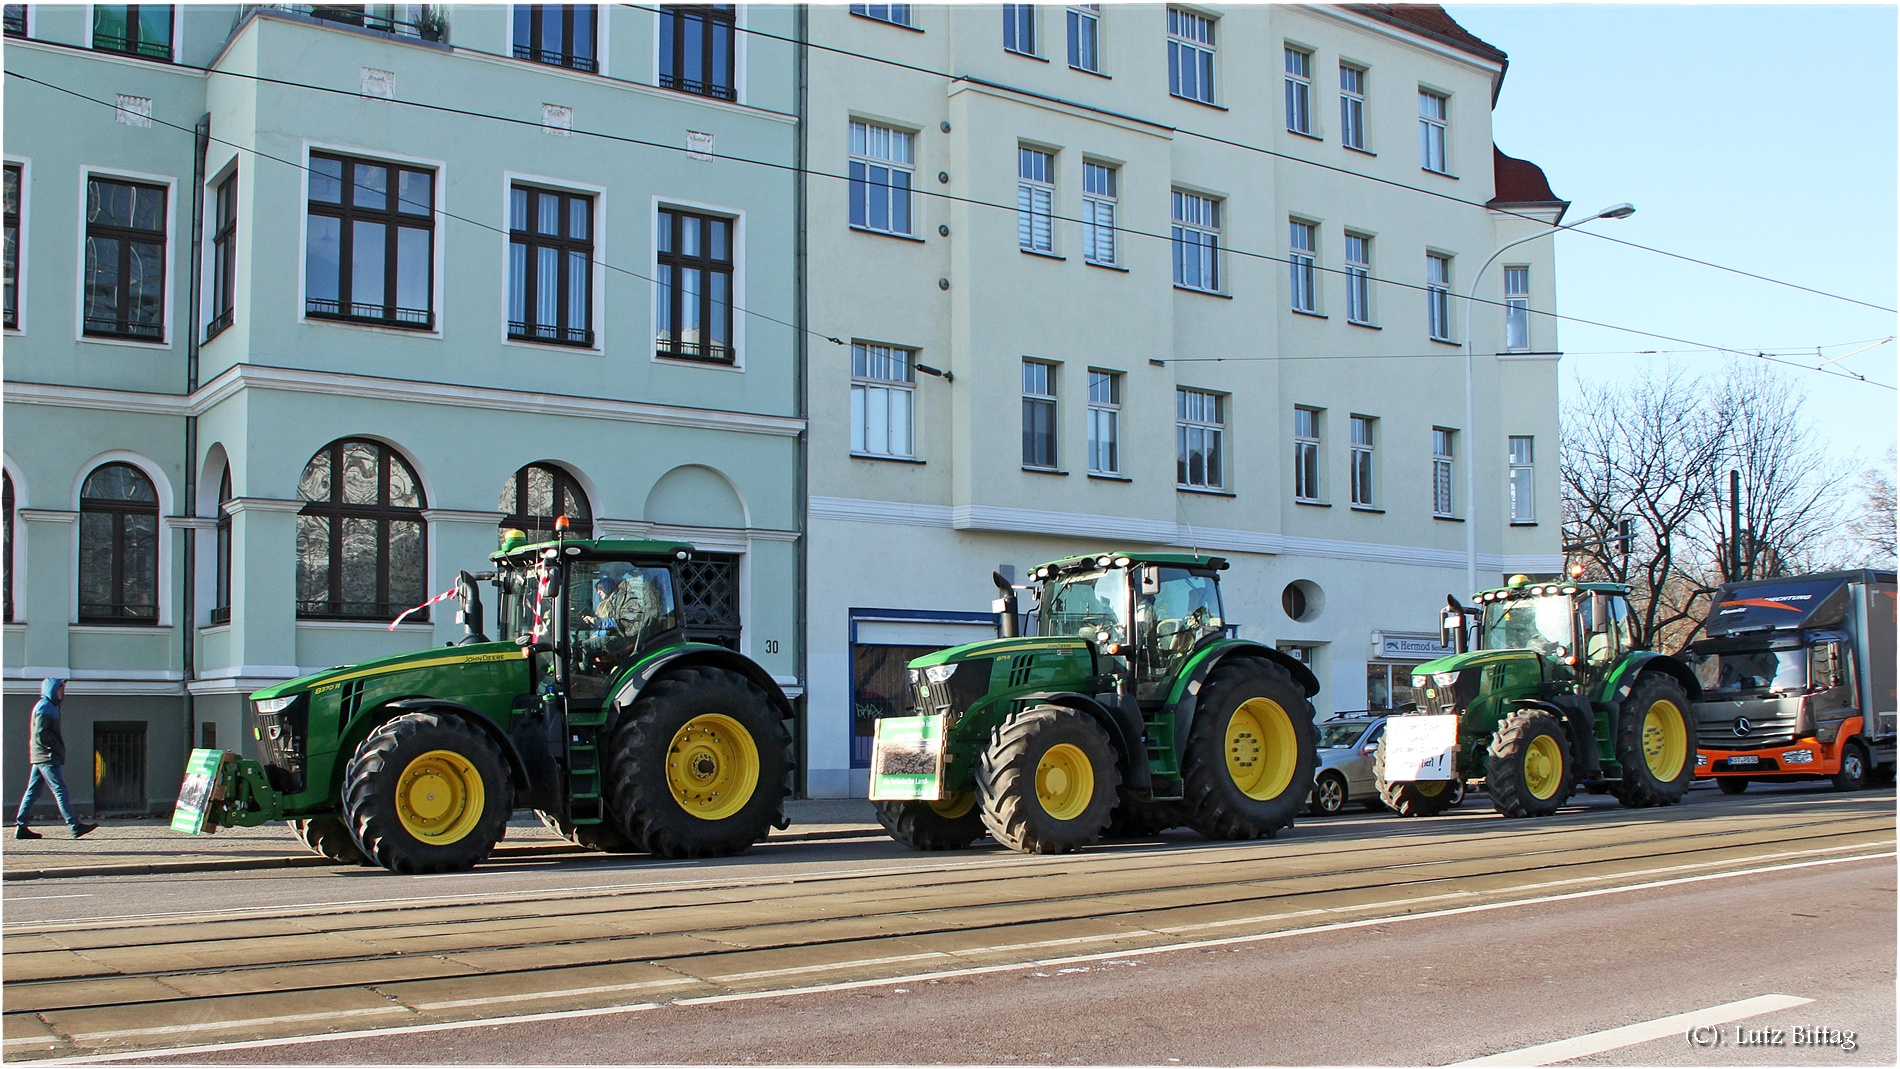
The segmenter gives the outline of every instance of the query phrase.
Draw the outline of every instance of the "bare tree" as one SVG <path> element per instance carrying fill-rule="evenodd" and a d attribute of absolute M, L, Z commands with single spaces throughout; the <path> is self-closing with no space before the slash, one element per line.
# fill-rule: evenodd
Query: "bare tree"
<path fill-rule="evenodd" d="M 1713 542 L 1712 578 L 1768 578 L 1830 568 L 1838 564 L 1838 532 L 1843 480 L 1838 477 L 1838 462 L 1828 456 L 1803 418 L 1803 397 L 1793 389 L 1786 376 L 1762 364 L 1731 363 L 1711 392 L 1724 426 L 1724 443 L 1717 476 L 1722 490 L 1705 506 L 1704 525 Z M 1732 529 L 1729 471 L 1740 473 L 1739 531 Z M 1731 560 L 1732 550 L 1739 549 L 1739 559 Z"/>
<path fill-rule="evenodd" d="M 1847 544 L 1844 564 L 1892 569 L 1900 555 L 1896 546 L 1895 450 L 1890 447 L 1886 453 L 1884 464 L 1871 465 L 1861 473 L 1857 486 L 1858 500 L 1853 513 L 1845 526 Z"/>

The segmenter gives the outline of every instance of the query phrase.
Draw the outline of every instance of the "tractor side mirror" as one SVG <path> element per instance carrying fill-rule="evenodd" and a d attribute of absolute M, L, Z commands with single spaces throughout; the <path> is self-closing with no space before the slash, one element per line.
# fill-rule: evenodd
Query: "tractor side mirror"
<path fill-rule="evenodd" d="M 1140 567 L 1139 588 L 1141 594 L 1151 596 L 1159 593 L 1160 583 L 1159 567 L 1151 564 Z"/>

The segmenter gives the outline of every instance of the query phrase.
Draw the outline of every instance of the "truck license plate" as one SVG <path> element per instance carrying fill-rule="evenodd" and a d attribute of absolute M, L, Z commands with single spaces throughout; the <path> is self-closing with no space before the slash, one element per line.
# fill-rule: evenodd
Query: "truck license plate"
<path fill-rule="evenodd" d="M 1728 761 L 1729 767 L 1737 767 L 1754 766 L 1759 764 L 1759 757 L 1754 755 L 1741 756 L 1731 757 Z"/>

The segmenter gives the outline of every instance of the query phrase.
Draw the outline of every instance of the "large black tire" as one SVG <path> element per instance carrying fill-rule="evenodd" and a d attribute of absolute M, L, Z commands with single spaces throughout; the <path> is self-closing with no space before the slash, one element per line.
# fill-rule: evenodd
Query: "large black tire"
<path fill-rule="evenodd" d="M 589 825 L 575 825 L 559 815 L 544 810 L 535 810 L 536 816 L 545 827 L 572 843 L 589 849 L 610 853 L 636 852 L 635 846 L 609 821 Z"/>
<path fill-rule="evenodd" d="M 672 670 L 649 684 L 617 726 L 607 780 L 607 809 L 613 826 L 634 849 L 680 859 L 740 854 L 784 822 L 783 803 L 790 790 L 790 735 L 783 717 L 763 690 L 738 672 L 707 666 L 693 666 Z"/>
<path fill-rule="evenodd" d="M 1462 799 L 1462 792 L 1455 790 L 1453 781 L 1408 781 L 1388 782 L 1385 778 L 1384 750 L 1381 746 L 1374 755 L 1374 778 L 1381 799 L 1385 806 L 1402 817 L 1426 817 L 1438 815 Z"/>
<path fill-rule="evenodd" d="M 980 757 L 977 777 L 979 812 L 991 835 L 1002 845 L 1023 852 L 1049 854 L 1073 852 L 1100 839 L 1116 803 L 1120 778 L 1114 750 L 1106 730 L 1086 713 L 1062 706 L 1040 704 L 1011 715 L 998 726 Z"/>
<path fill-rule="evenodd" d="M 1119 799 L 1103 837 L 1110 838 L 1150 838 L 1169 828 L 1181 825 L 1184 819 L 1178 802 L 1145 798 L 1123 789 L 1118 792 Z"/>
<path fill-rule="evenodd" d="M 1487 790 L 1498 813 L 1514 818 L 1547 816 L 1555 813 L 1569 798 L 1575 786 L 1575 766 L 1566 729 L 1556 717 L 1536 708 L 1516 710 L 1504 718 L 1492 738 L 1487 759 Z"/>
<path fill-rule="evenodd" d="M 1693 779 L 1696 766 L 1695 724 L 1685 689 L 1676 679 L 1656 672 L 1641 676 L 1620 709 L 1615 751 L 1623 777 L 1610 790 L 1624 807 L 1636 808 L 1679 804 Z M 1664 767 L 1652 768 L 1652 759 Z"/>
<path fill-rule="evenodd" d="M 873 803 L 877 818 L 895 840 L 914 849 L 928 851 L 961 850 L 987 833 L 974 793 L 962 793 L 943 801 L 881 801 Z"/>
<path fill-rule="evenodd" d="M 355 843 L 342 819 L 335 817 L 314 818 L 293 820 L 289 822 L 293 832 L 302 843 L 314 853 L 342 864 L 371 865 L 371 861 Z"/>
<path fill-rule="evenodd" d="M 1869 759 L 1865 748 L 1858 740 L 1851 740 L 1843 747 L 1840 769 L 1832 779 L 1834 787 L 1841 791 L 1855 791 L 1865 789 L 1869 783 Z"/>
<path fill-rule="evenodd" d="M 1720 791 L 1726 795 L 1739 795 L 1745 792 L 1749 786 L 1750 780 L 1746 777 L 1717 777 L 1717 784 Z"/>
<path fill-rule="evenodd" d="M 1244 657 L 1217 666 L 1202 689 L 1186 747 L 1183 808 L 1187 824 L 1209 838 L 1239 840 L 1272 837 L 1278 829 L 1291 826 L 1312 788 L 1317 756 L 1312 706 L 1286 669 L 1262 658 Z"/>
<path fill-rule="evenodd" d="M 397 717 L 376 728 L 358 747 L 345 770 L 343 792 L 344 820 L 356 845 L 377 864 L 392 871 L 411 874 L 467 870 L 487 858 L 504 833 L 513 809 L 513 788 L 502 750 L 480 729 L 452 715 L 418 711 Z"/>
<path fill-rule="evenodd" d="M 1347 804 L 1349 792 L 1344 778 L 1335 772 L 1327 771 L 1316 776 L 1308 804 L 1309 812 L 1316 816 L 1330 816 L 1338 814 Z"/>

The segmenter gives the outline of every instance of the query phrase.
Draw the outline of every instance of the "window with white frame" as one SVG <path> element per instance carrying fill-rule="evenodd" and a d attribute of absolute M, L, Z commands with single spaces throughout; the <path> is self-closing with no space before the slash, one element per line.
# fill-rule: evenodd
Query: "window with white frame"
<path fill-rule="evenodd" d="M 1214 84 L 1215 26 L 1213 19 L 1171 7 L 1168 11 L 1168 36 L 1170 93 L 1175 96 L 1210 104 L 1215 103 Z"/>
<path fill-rule="evenodd" d="M 1438 341 L 1451 341 L 1450 320 L 1450 257 L 1438 254 L 1427 253 L 1427 278 L 1428 332 L 1431 339 Z"/>
<path fill-rule="evenodd" d="M 1432 473 L 1433 510 L 1436 517 L 1452 517 L 1454 513 L 1453 487 L 1454 483 L 1455 430 L 1434 426 L 1432 433 L 1433 450 L 1432 463 Z"/>
<path fill-rule="evenodd" d="M 1177 483 L 1181 488 L 1221 490 L 1225 486 L 1223 465 L 1225 396 L 1217 393 L 1177 387 Z"/>
<path fill-rule="evenodd" d="M 1306 407 L 1296 407 L 1294 434 L 1294 487 L 1296 501 L 1317 502 L 1321 500 L 1320 442 L 1322 410 Z"/>
<path fill-rule="evenodd" d="M 1351 427 L 1351 454 L 1350 458 L 1351 486 L 1351 505 L 1370 509 L 1374 504 L 1374 458 L 1376 418 L 1362 415 L 1352 415 L 1350 419 Z"/>
<path fill-rule="evenodd" d="M 1447 146 L 1448 97 L 1422 88 L 1418 93 L 1419 112 L 1421 163 L 1423 169 L 1441 173 L 1448 173 Z"/>
<path fill-rule="evenodd" d="M 1002 4 L 1004 23 L 1004 43 L 1006 50 L 1030 56 L 1037 56 L 1035 6 L 1027 4 Z"/>
<path fill-rule="evenodd" d="M 1052 364 L 1024 359 L 1022 397 L 1023 467 L 1053 470 L 1057 467 L 1056 400 L 1055 368 Z"/>
<path fill-rule="evenodd" d="M 1083 231 L 1085 259 L 1092 263 L 1111 265 L 1116 263 L 1117 168 L 1106 164 L 1084 161 Z"/>
<path fill-rule="evenodd" d="M 912 234 L 911 199 L 913 159 L 913 135 L 908 132 L 866 122 L 852 121 L 850 125 L 850 153 L 849 172 L 851 225 L 869 230 L 905 235 Z"/>
<path fill-rule="evenodd" d="M 1347 297 L 1347 318 L 1351 323 L 1371 325 L 1369 280 L 1370 276 L 1372 239 L 1367 236 L 1348 232 L 1345 236 L 1345 273 Z"/>
<path fill-rule="evenodd" d="M 1341 143 L 1347 147 L 1363 150 L 1365 146 L 1365 90 L 1366 70 L 1343 63 L 1339 67 L 1340 79 Z"/>
<path fill-rule="evenodd" d="M 1530 349 L 1528 300 L 1529 296 L 1529 266 L 1507 266 L 1504 270 L 1505 294 L 1505 317 L 1506 351 L 1523 352 Z"/>
<path fill-rule="evenodd" d="M 914 458 L 914 398 L 915 386 L 914 353 L 907 349 L 854 341 L 852 347 L 851 421 L 851 453 L 869 456 Z"/>
<path fill-rule="evenodd" d="M 4 222 L 5 226 L 4 325 L 5 329 L 17 329 L 19 321 L 19 298 L 18 283 L 21 248 L 19 239 L 21 219 L 22 178 L 23 170 L 22 165 L 9 162 L 4 165 Z"/>
<path fill-rule="evenodd" d="M 1121 397 L 1121 373 L 1091 368 L 1089 372 L 1088 403 L 1088 428 L 1089 472 L 1101 475 L 1120 475 L 1119 420 Z"/>
<path fill-rule="evenodd" d="M 853 14 L 906 27 L 913 26 L 912 17 L 912 4 L 850 4 L 849 9 Z"/>
<path fill-rule="evenodd" d="M 1304 134 L 1311 134 L 1311 75 L 1312 53 L 1287 45 L 1284 49 L 1285 81 L 1285 110 L 1286 126 L 1289 131 Z"/>
<path fill-rule="evenodd" d="M 1535 521 L 1534 488 L 1534 436 L 1510 436 L 1508 440 L 1509 458 L 1510 523 L 1530 523 Z"/>
<path fill-rule="evenodd" d="M 1172 216 L 1173 276 L 1175 285 L 1212 292 L 1219 290 L 1218 255 L 1219 251 L 1220 201 L 1177 190 L 1172 192 Z"/>
<path fill-rule="evenodd" d="M 1316 272 L 1316 226 L 1293 218 L 1289 225 L 1289 258 L 1291 307 L 1294 311 L 1317 313 Z"/>
<path fill-rule="evenodd" d="M 1068 61 L 1072 68 L 1090 72 L 1100 73 L 1100 4 L 1075 4 L 1067 10 L 1068 44 Z"/>
<path fill-rule="evenodd" d="M 1019 146 L 1019 244 L 1022 249 L 1037 252 L 1053 252 L 1053 238 L 1054 155 L 1050 152 Z"/>

